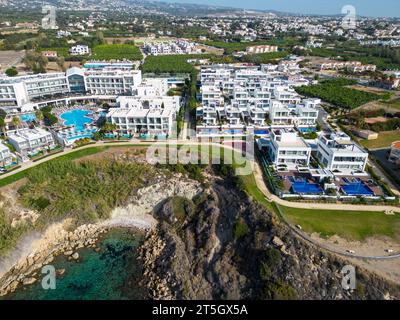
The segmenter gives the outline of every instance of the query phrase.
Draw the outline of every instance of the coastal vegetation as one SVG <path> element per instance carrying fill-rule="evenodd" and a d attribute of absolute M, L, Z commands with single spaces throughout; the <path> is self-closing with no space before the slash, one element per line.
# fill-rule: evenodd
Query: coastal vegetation
<path fill-rule="evenodd" d="M 106 160 L 75 162 L 64 160 L 58 160 L 33 169 L 27 176 L 27 183 L 18 190 L 22 201 L 25 206 L 36 210 L 40 213 L 39 224 L 45 225 L 49 222 L 68 217 L 74 219 L 77 224 L 98 221 L 108 217 L 112 209 L 122 204 L 133 191 L 143 186 L 150 178 L 154 172 L 150 166 L 142 164 Z"/>

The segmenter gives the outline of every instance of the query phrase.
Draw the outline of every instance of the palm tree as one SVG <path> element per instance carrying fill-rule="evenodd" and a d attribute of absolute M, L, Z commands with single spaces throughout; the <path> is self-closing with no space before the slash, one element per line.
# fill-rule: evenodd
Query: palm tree
<path fill-rule="evenodd" d="M 4 135 L 5 135 L 5 131 L 6 125 L 4 118 L 0 117 L 0 128 L 3 134 Z"/>
<path fill-rule="evenodd" d="M 19 117 L 18 116 L 14 116 L 12 119 L 12 123 L 14 126 L 14 127 L 18 129 L 18 128 L 21 124 L 21 121 Z"/>
<path fill-rule="evenodd" d="M 38 123 L 40 123 L 43 119 L 43 115 L 42 111 L 39 110 L 35 112 L 35 116 Z"/>

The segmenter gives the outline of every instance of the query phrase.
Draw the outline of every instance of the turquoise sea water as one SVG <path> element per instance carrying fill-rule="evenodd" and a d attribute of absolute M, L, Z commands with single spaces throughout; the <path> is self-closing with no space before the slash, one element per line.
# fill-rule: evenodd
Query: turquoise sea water
<path fill-rule="evenodd" d="M 73 110 L 63 113 L 60 117 L 64 120 L 64 124 L 68 126 L 73 125 L 74 125 L 76 130 L 81 131 L 85 129 L 85 124 L 89 124 L 93 122 L 93 120 L 85 116 L 92 113 L 91 112 L 91 111 L 79 109 L 75 109 L 77 110 Z"/>
<path fill-rule="evenodd" d="M 57 269 L 64 269 L 66 270 L 63 276 L 57 276 L 56 286 L 55 290 L 44 290 L 41 285 L 42 275 L 39 273 L 38 281 L 31 285 L 23 286 L 19 287 L 15 293 L 3 297 L 3 299 L 32 300 L 114 300 L 145 299 L 147 295 L 146 289 L 139 283 L 142 278 L 142 266 L 138 259 L 138 252 L 137 250 L 143 239 L 143 235 L 130 229 L 112 229 L 100 239 L 98 246 L 102 249 L 98 252 L 90 248 L 85 248 L 78 250 L 80 257 L 79 262 L 70 261 L 63 255 L 58 256 L 51 264 Z"/>

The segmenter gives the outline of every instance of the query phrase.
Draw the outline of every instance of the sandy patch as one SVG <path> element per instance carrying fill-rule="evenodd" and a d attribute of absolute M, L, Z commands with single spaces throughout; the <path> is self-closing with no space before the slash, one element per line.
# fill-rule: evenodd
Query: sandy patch
<path fill-rule="evenodd" d="M 385 237 L 374 237 L 368 238 L 362 241 L 350 241 L 342 238 L 336 235 L 331 237 L 328 239 L 323 239 L 316 233 L 312 233 L 311 237 L 314 241 L 318 242 L 329 248 L 345 252 L 348 250 L 353 250 L 356 255 L 369 256 L 386 256 L 400 253 L 400 244 L 392 239 Z M 400 284 L 400 258 L 397 259 L 385 260 L 359 259 L 353 258 L 345 258 L 357 266 L 364 268 L 381 276 L 398 284 Z M 393 250 L 393 253 L 386 252 L 387 248 Z"/>

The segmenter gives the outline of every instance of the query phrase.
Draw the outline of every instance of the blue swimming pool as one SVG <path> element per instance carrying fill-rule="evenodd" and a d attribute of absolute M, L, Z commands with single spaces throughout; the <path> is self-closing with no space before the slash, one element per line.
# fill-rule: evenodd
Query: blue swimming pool
<path fill-rule="evenodd" d="M 72 110 L 64 113 L 60 116 L 64 121 L 64 125 L 69 126 L 74 125 L 76 130 L 80 131 L 85 129 L 85 124 L 89 124 L 93 122 L 94 121 L 86 116 L 92 113 L 92 112 L 87 110 L 79 109 L 75 109 L 77 110 Z"/>
<path fill-rule="evenodd" d="M 305 133 L 316 132 L 316 128 L 308 127 L 302 127 L 304 128 L 299 128 L 299 130 L 300 132 Z"/>
<path fill-rule="evenodd" d="M 23 122 L 29 122 L 34 121 L 36 120 L 36 116 L 33 112 L 32 114 L 24 114 L 20 116 L 20 120 Z"/>
<path fill-rule="evenodd" d="M 361 182 L 356 182 L 358 183 L 353 183 L 345 185 L 342 186 L 342 189 L 346 195 L 354 196 L 358 196 L 365 195 L 372 196 L 375 194 L 374 193 L 368 186 Z"/>
<path fill-rule="evenodd" d="M 289 176 L 288 178 L 291 183 L 292 188 L 294 193 L 305 194 L 318 194 L 322 192 L 322 187 L 321 189 L 320 185 L 314 183 L 310 183 L 303 179 L 294 179 L 293 177 Z"/>
<path fill-rule="evenodd" d="M 304 182 L 296 182 L 292 183 L 292 188 L 295 193 L 304 194 L 318 194 L 322 192 L 322 191 L 321 187 L 317 184 L 315 184 Z"/>

